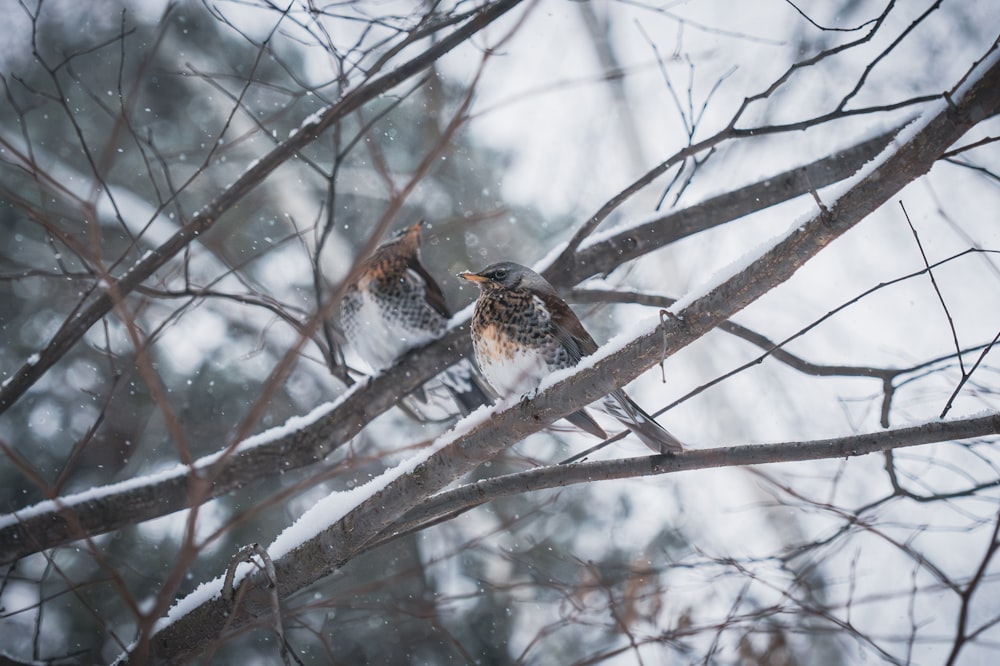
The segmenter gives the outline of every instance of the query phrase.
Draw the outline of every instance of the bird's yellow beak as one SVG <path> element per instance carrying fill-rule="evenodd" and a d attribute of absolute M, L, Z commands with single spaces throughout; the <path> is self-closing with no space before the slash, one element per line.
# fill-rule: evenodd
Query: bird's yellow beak
<path fill-rule="evenodd" d="M 488 278 L 482 276 L 468 271 L 460 273 L 457 276 L 466 280 L 478 283 L 483 283 L 488 281 Z"/>

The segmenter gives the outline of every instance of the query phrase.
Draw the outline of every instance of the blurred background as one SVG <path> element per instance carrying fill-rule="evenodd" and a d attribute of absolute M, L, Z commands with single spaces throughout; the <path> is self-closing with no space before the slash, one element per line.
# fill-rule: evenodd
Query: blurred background
<path fill-rule="evenodd" d="M 528 2 L 329 130 L 278 168 L 188 247 L 97 325 L 0 417 L 0 513 L 15 512 L 44 499 L 150 474 L 222 449 L 246 428 L 257 433 L 336 398 L 369 370 L 341 343 L 335 315 L 300 348 L 287 378 L 271 385 L 271 371 L 295 348 L 312 313 L 337 311 L 330 300 L 411 176 L 421 176 L 387 226 L 393 230 L 425 218 L 423 258 L 457 312 L 476 297 L 454 274 L 505 259 L 542 267 L 602 205 L 673 153 L 726 129 L 776 128 L 728 139 L 683 161 L 619 206 L 597 231 L 606 234 L 825 157 L 916 116 L 963 77 L 1000 35 L 1000 16 L 991 2 L 580 2 Z M 993 663 L 1000 648 L 995 526 L 1000 475 L 994 440 L 931 445 L 868 458 L 711 470 L 578 486 L 503 499 L 375 550 L 286 602 L 286 639 L 301 663 L 823 663 Z M 476 3 L 261 1 L 202 2 L 27 1 L 3 5 L 7 36 L 0 45 L 0 379 L 6 379 L 41 349 L 79 305 L 154 248 L 310 117 L 378 73 L 394 69 L 442 36 L 428 28 L 475 9 Z M 777 343 L 857 298 L 785 348 L 810 363 L 872 370 L 816 374 L 770 359 L 703 390 L 699 388 L 763 353 L 747 341 L 717 331 L 671 357 L 628 389 L 649 412 L 673 405 L 659 420 L 692 448 L 827 438 L 938 419 L 966 372 L 949 418 L 997 409 L 997 366 L 990 354 L 969 372 L 1000 328 L 1000 158 L 995 117 L 978 125 L 961 143 L 985 142 L 946 159 L 739 316 L 737 322 Z M 133 641 L 138 615 L 160 591 L 186 538 L 202 544 L 177 594 L 222 573 L 237 547 L 268 542 L 325 494 L 362 483 L 450 426 L 391 409 L 328 460 L 215 499 L 201 508 L 192 536 L 185 511 L 21 559 L 0 580 L 2 654 L 25 663 L 103 663 Z M 805 195 L 667 246 L 580 286 L 676 297 L 705 287 L 817 210 L 815 198 Z M 517 444 L 477 477 L 555 463 L 596 443 L 584 433 L 548 430 Z M 647 305 L 578 303 L 574 305 L 599 343 L 658 313 Z M 274 663 L 275 636 L 261 628 L 217 646 L 216 663 Z M 642 454 L 643 445 L 627 437 L 591 459 Z M 971 249 L 935 269 L 936 286 L 925 274 L 865 293 L 925 267 Z M 876 370 L 893 369 L 891 403 Z M 843 188 L 833 185 L 816 193 L 828 205 Z M 467 99 L 469 110 L 455 131 L 448 128 Z"/>

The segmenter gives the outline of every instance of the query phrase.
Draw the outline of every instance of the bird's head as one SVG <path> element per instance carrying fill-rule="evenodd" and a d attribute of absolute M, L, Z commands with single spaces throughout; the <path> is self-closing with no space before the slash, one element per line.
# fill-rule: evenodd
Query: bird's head
<path fill-rule="evenodd" d="M 392 235 L 383 245 L 383 247 L 393 246 L 401 249 L 405 249 L 410 252 L 415 252 L 419 249 L 421 234 L 422 230 L 426 223 L 423 219 L 412 225 L 399 230 Z"/>
<path fill-rule="evenodd" d="M 552 292 L 553 288 L 544 278 L 530 268 L 511 262 L 500 262 L 491 265 L 476 273 L 467 271 L 457 275 L 462 278 L 475 283 L 483 290 L 504 289 L 508 290 L 519 289 L 547 292 Z"/>

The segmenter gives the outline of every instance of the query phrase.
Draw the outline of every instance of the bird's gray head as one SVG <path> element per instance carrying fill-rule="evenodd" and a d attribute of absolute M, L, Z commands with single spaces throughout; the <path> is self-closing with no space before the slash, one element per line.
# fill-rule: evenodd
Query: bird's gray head
<path fill-rule="evenodd" d="M 540 275 L 531 269 L 517 263 L 504 261 L 495 263 L 476 273 L 466 272 L 458 275 L 464 279 L 477 283 L 481 289 L 525 289 L 533 291 L 554 293 L 553 287 Z"/>

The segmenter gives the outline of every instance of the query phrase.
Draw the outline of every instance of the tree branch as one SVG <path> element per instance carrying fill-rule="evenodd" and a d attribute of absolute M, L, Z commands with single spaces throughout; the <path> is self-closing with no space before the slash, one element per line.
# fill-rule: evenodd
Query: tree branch
<path fill-rule="evenodd" d="M 499 498 L 598 480 L 613 480 L 665 474 L 684 471 L 774 463 L 854 457 L 890 450 L 934 443 L 983 437 L 1000 433 L 1000 413 L 972 418 L 926 423 L 921 425 L 815 441 L 730 446 L 686 451 L 674 456 L 647 456 L 550 466 L 485 479 L 433 496 L 397 520 L 368 547 L 374 548 L 409 533 Z"/>
<path fill-rule="evenodd" d="M 401 395 L 407 394 L 460 357 L 472 353 L 466 327 L 451 331 L 446 337 L 406 356 L 394 368 L 371 380 L 358 392 L 347 395 L 334 411 L 295 432 L 254 447 L 237 451 L 225 464 L 215 463 L 210 498 L 222 495 L 273 474 L 274 470 L 288 471 L 316 463 L 359 432 L 371 419 L 392 407 Z M 667 215 L 580 249 L 574 256 L 566 273 L 556 272 L 551 278 L 555 284 L 569 286 L 596 273 L 608 273 L 615 265 L 650 252 L 680 238 L 782 202 L 852 175 L 881 151 L 898 129 L 894 129 L 831 156 Z M 91 496 L 84 502 L 60 500 L 54 505 L 47 502 L 31 507 L 23 517 L 0 518 L 0 564 L 9 563 L 29 554 L 188 508 L 191 472 L 182 470 L 176 475 L 145 486 L 131 484 L 98 497 Z M 195 472 L 207 469 L 207 463 L 195 464 Z M 922 168 L 929 169 L 933 159 Z"/>
<path fill-rule="evenodd" d="M 370 380 L 359 392 L 345 397 L 335 411 L 293 433 L 249 449 L 242 449 L 222 464 L 215 463 L 211 497 L 223 495 L 273 474 L 275 468 L 284 472 L 316 463 L 358 433 L 370 420 L 392 407 L 397 401 L 456 360 L 472 353 L 466 326 L 400 360 L 397 366 Z M 835 155 L 789 171 L 648 222 L 581 249 L 575 256 L 571 273 L 556 275 L 556 282 L 568 287 L 596 272 L 607 273 L 621 262 L 634 259 L 684 237 L 807 193 L 810 186 L 819 187 L 847 178 L 880 152 L 899 128 L 851 147 Z M 9 520 L 0 517 L 0 564 L 6 564 L 33 553 L 178 511 L 190 506 L 190 470 L 179 470 L 177 475 L 141 485 L 112 486 L 97 494 L 88 493 L 85 503 L 68 498 L 44 502 Z M 209 467 L 207 462 L 195 462 L 194 470 L 201 474 Z"/>
<path fill-rule="evenodd" d="M 342 519 L 274 561 L 282 599 L 336 570 L 376 540 L 395 521 L 431 495 L 517 441 L 632 380 L 661 360 L 663 338 L 666 334 L 671 354 L 696 340 L 776 286 L 786 281 L 809 259 L 896 194 L 903 186 L 927 172 L 940 155 L 971 127 L 1000 108 L 1000 61 L 993 48 L 988 61 L 972 68 L 970 81 L 951 96 L 951 104 L 933 108 L 903 144 L 844 193 L 834 204 L 795 229 L 749 265 L 682 309 L 678 318 L 665 321 L 612 353 L 588 359 L 566 378 L 542 390 L 533 400 L 508 406 L 501 411 L 475 413 L 457 430 L 442 437 L 427 460 L 393 479 L 383 489 L 354 507 Z M 152 658 L 159 663 L 191 657 L 225 632 L 238 631 L 266 616 L 272 607 L 267 578 L 253 573 L 242 581 L 243 604 L 234 609 L 219 595 L 206 600 L 161 629 L 152 639 Z M 991 422 L 991 432 L 997 432 L 996 422 Z"/>
<path fill-rule="evenodd" d="M 594 275 L 606 275 L 622 264 L 681 239 L 735 220 L 848 178 L 880 153 L 903 127 L 899 126 L 829 156 L 711 198 L 689 207 L 660 215 L 592 244 L 582 246 L 570 255 L 561 256 L 544 274 L 554 284 L 561 287 L 572 286 Z"/>
<path fill-rule="evenodd" d="M 0 517 L 0 564 L 8 564 L 33 553 L 172 513 L 189 507 L 192 488 L 211 470 L 208 498 L 223 495 L 270 476 L 315 464 L 355 436 L 374 418 L 393 407 L 398 400 L 453 363 L 456 356 L 472 353 L 468 327 L 463 325 L 428 347 L 410 352 L 389 371 L 356 385 L 338 400 L 334 408 L 310 422 L 304 417 L 297 417 L 297 426 L 285 435 L 270 438 L 267 431 L 243 444 L 223 459 L 215 453 L 195 461 L 192 467 L 179 466 L 174 474 L 159 474 L 151 479 L 140 478 L 71 496 L 49 500 Z"/>

